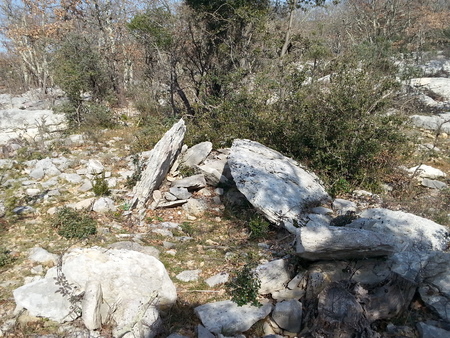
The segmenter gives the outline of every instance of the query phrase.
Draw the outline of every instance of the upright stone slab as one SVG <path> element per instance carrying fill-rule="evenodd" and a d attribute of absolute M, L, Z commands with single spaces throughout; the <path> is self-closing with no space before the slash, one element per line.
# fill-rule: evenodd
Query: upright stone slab
<path fill-rule="evenodd" d="M 319 179 L 315 174 L 309 172 L 295 161 L 257 142 L 237 138 L 233 143 L 228 161 L 231 172 L 238 189 L 256 209 L 263 213 L 268 220 L 279 225 L 299 219 L 308 207 L 319 204 L 330 198 Z"/>
<path fill-rule="evenodd" d="M 145 170 L 142 174 L 141 179 L 136 185 L 133 191 L 134 195 L 130 204 L 132 208 L 136 207 L 140 208 L 144 207 L 147 202 L 151 197 L 154 190 L 158 188 L 169 171 L 174 161 L 178 155 L 182 147 L 186 128 L 184 121 L 180 119 L 161 139 L 151 151 L 147 161 Z"/>

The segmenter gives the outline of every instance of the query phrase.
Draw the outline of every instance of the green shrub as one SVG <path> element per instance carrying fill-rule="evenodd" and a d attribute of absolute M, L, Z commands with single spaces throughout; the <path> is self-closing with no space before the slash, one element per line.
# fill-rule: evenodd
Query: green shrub
<path fill-rule="evenodd" d="M 349 56 L 348 58 L 338 59 L 330 63 L 327 73 L 332 75 L 330 82 L 314 81 L 310 84 L 304 84 L 305 72 L 294 71 L 289 76 L 285 75 L 279 86 L 272 80 L 273 74 L 261 75 L 255 80 L 257 84 L 256 89 L 247 91 L 243 88 L 217 104 L 209 111 L 196 117 L 188 128 L 187 142 L 193 143 L 208 140 L 212 141 L 216 148 L 228 146 L 234 138 L 247 138 L 260 142 L 300 161 L 312 169 L 337 193 L 349 191 L 354 185 L 376 190 L 384 174 L 394 169 L 407 141 L 401 129 L 406 119 L 399 114 L 386 112 L 399 100 L 395 93 L 400 89 L 394 73 L 386 73 L 382 71 L 393 68 L 370 62 L 365 63 Z M 273 94 L 279 98 L 275 103 L 267 104 Z"/>
<path fill-rule="evenodd" d="M 104 173 L 100 174 L 102 175 L 96 175 L 93 186 L 93 191 L 96 197 L 97 196 L 108 196 L 112 193 L 111 192 L 109 188 L 108 183 L 105 177 Z"/>
<path fill-rule="evenodd" d="M 134 167 L 134 171 L 132 175 L 127 177 L 125 184 L 126 187 L 130 189 L 134 187 L 141 178 L 142 173 L 143 169 L 143 165 L 140 160 L 138 154 L 137 156 L 136 154 L 132 156 L 132 162 Z"/>
<path fill-rule="evenodd" d="M 263 238 L 268 235 L 269 227 L 270 223 L 262 216 L 258 214 L 256 214 L 248 221 L 247 226 L 250 231 L 250 238 L 255 239 Z"/>
<path fill-rule="evenodd" d="M 10 264 L 14 261 L 14 258 L 10 255 L 10 251 L 4 248 L 5 247 L 0 247 L 0 267 L 2 267 L 6 266 Z"/>
<path fill-rule="evenodd" d="M 97 224 L 95 220 L 91 218 L 88 214 L 65 207 L 63 207 L 52 217 L 51 222 L 51 226 L 57 229 L 59 235 L 68 239 L 75 238 L 82 239 L 86 238 L 91 235 L 96 234 L 97 230 Z"/>
<path fill-rule="evenodd" d="M 238 306 L 242 306 L 249 303 L 254 306 L 260 306 L 258 299 L 258 291 L 260 287 L 261 283 L 256 273 L 253 269 L 251 264 L 247 264 L 240 270 L 236 271 L 233 279 L 225 285 L 227 292 L 231 297 L 231 300 L 237 304 Z"/>

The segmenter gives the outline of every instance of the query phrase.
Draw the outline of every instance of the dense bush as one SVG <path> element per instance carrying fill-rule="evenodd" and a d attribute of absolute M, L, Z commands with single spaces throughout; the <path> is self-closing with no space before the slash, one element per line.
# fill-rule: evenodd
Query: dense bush
<path fill-rule="evenodd" d="M 258 291 L 261 283 L 258 277 L 251 264 L 246 264 L 242 269 L 235 271 L 233 279 L 230 282 L 226 283 L 226 287 L 227 293 L 231 296 L 231 300 L 237 304 L 238 306 L 242 306 L 250 303 L 250 304 L 255 306 L 259 306 L 260 304 L 258 300 Z"/>
<path fill-rule="evenodd" d="M 63 207 L 52 217 L 51 222 L 51 226 L 57 229 L 59 235 L 64 237 L 68 239 L 74 238 L 83 239 L 88 237 L 91 235 L 96 234 L 97 229 L 96 226 L 97 225 L 95 220 L 91 218 L 88 214 L 65 207 Z"/>
<path fill-rule="evenodd" d="M 67 95 L 68 101 L 58 108 L 59 111 L 65 113 L 69 121 L 72 125 L 79 126 L 83 124 L 90 126 L 95 126 L 110 127 L 114 125 L 114 121 L 111 113 L 108 108 L 100 103 L 106 100 L 113 91 L 114 84 L 109 75 L 100 55 L 94 49 L 91 42 L 87 39 L 79 35 L 68 35 L 65 40 L 56 51 L 52 66 L 55 84 L 59 86 Z M 91 95 L 90 101 L 86 101 L 84 97 L 87 94 Z"/>
<path fill-rule="evenodd" d="M 230 96 L 209 112 L 201 116 L 192 124 L 189 139 L 195 141 L 211 140 L 219 147 L 228 146 L 234 138 L 247 138 L 259 141 L 301 161 L 319 173 L 328 183 L 332 193 L 337 193 L 356 185 L 375 188 L 384 171 L 393 169 L 406 141 L 401 131 L 404 119 L 398 114 L 388 112 L 394 105 L 399 85 L 395 78 L 395 73 L 391 73 L 393 66 L 384 66 L 380 69 L 382 62 L 364 64 L 356 57 L 331 61 L 326 72 L 331 75 L 329 80 L 320 80 L 313 78 L 307 81 L 308 70 L 294 71 L 279 81 L 280 85 L 274 84 L 272 74 L 261 76 L 255 80 L 255 89 L 249 90 L 242 89 L 239 93 Z"/>

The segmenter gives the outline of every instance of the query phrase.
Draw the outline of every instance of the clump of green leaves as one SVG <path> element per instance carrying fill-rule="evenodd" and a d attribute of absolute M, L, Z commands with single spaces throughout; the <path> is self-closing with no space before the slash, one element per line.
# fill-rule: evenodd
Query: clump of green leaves
<path fill-rule="evenodd" d="M 4 267 L 4 266 L 8 265 L 14 261 L 14 258 L 10 255 L 10 251 L 3 247 L 0 247 L 0 267 Z"/>
<path fill-rule="evenodd" d="M 253 264 L 246 264 L 242 269 L 235 271 L 233 279 L 225 285 L 226 287 L 227 293 L 231 296 L 231 300 L 237 304 L 238 306 L 242 306 L 250 303 L 251 305 L 255 306 L 259 306 L 261 305 L 258 300 L 258 291 L 260 287 L 261 283 L 256 273 L 253 268 Z"/>
<path fill-rule="evenodd" d="M 96 234 L 97 230 L 97 222 L 86 213 L 74 210 L 67 207 L 63 207 L 52 217 L 51 222 L 51 226 L 57 229 L 59 235 L 68 239 L 74 238 L 83 239 L 88 237 L 91 235 Z"/>
<path fill-rule="evenodd" d="M 104 173 L 101 174 L 103 175 L 96 175 L 96 176 L 94 180 L 93 191 L 96 197 L 97 196 L 108 196 L 112 193 L 111 192 L 109 188 L 108 183 L 105 177 Z"/>
<path fill-rule="evenodd" d="M 269 228 L 270 223 L 262 216 L 258 214 L 256 214 L 248 221 L 247 226 L 250 231 L 250 238 L 255 239 L 263 238 L 268 234 Z"/>
<path fill-rule="evenodd" d="M 132 162 L 134 167 L 134 171 L 132 175 L 127 177 L 126 183 L 125 184 L 127 188 L 133 188 L 141 178 L 142 173 L 143 169 L 143 165 L 140 160 L 138 154 L 137 156 L 136 154 L 132 156 Z"/>

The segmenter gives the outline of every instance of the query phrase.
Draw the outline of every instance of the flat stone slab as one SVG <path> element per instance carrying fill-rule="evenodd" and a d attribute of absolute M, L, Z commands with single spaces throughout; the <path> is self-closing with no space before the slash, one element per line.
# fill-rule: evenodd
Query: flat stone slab
<path fill-rule="evenodd" d="M 450 228 L 438 224 L 428 219 L 409 213 L 380 208 L 372 208 L 364 211 L 360 214 L 361 218 L 354 221 L 346 226 L 373 231 L 381 235 L 390 236 L 395 238 L 396 251 L 425 251 L 430 250 L 445 251 L 449 242 Z"/>

